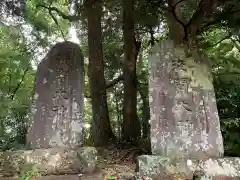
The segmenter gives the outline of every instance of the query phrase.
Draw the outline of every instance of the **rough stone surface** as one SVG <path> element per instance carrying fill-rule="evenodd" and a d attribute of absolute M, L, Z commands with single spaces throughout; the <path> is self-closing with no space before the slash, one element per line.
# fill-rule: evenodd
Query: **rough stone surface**
<path fill-rule="evenodd" d="M 118 180 L 136 180 L 135 174 L 131 173 L 119 173 L 118 176 Z"/>
<path fill-rule="evenodd" d="M 167 40 L 165 41 L 161 41 L 155 44 L 150 51 L 149 56 L 149 96 L 151 119 L 150 118 L 151 132 L 151 137 L 152 153 L 156 155 L 176 157 L 181 157 L 185 156 L 189 158 L 200 159 L 212 157 L 219 157 L 223 156 L 223 147 L 222 136 L 220 130 L 220 126 L 215 96 L 210 69 L 205 57 L 200 56 L 196 49 L 191 49 L 191 55 L 187 56 L 183 47 L 175 47 L 173 42 Z"/>
<path fill-rule="evenodd" d="M 97 150 L 92 147 L 81 147 L 83 148 L 74 149 L 58 148 L 40 149 L 24 151 L 22 150 L 13 152 L 9 151 L 7 152 L 1 153 L 0 158 L 0 176 L 13 176 L 22 172 L 23 171 L 28 171 L 34 168 L 38 172 L 43 175 L 66 174 L 90 173 L 94 172 L 96 168 L 97 154 Z"/>
<path fill-rule="evenodd" d="M 78 180 L 81 178 L 77 175 L 62 175 L 58 176 L 52 175 L 50 176 L 44 176 L 38 177 L 34 179 L 29 179 L 32 180 Z M 16 178 L 12 177 L 3 177 L 1 178 L 0 176 L 0 180 L 19 180 L 19 179 L 17 176 Z M 91 179 L 94 180 L 103 180 L 101 179 Z"/>
<path fill-rule="evenodd" d="M 174 159 L 169 157 L 157 156 L 143 155 L 138 157 L 139 169 L 139 178 L 141 179 L 149 180 L 176 179 L 183 178 L 180 180 L 188 179 L 192 179 L 194 174 L 197 172 L 200 172 L 198 176 L 200 180 L 230 180 L 240 179 L 240 158 L 225 158 L 211 159 L 211 158 L 199 161 L 200 160 L 182 159 L 178 158 Z"/>
<path fill-rule="evenodd" d="M 83 57 L 80 48 L 77 44 L 70 42 L 63 42 L 55 44 L 39 65 L 36 74 L 34 94 L 33 98 L 31 123 L 27 137 L 27 139 L 32 149 L 41 148 L 59 147 L 74 148 L 83 145 L 83 108 L 84 92 L 83 94 L 84 86 L 84 70 Z"/>

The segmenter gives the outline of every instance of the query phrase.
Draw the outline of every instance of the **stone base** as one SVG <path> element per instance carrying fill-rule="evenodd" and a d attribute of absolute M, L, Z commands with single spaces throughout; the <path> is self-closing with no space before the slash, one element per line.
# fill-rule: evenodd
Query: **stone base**
<path fill-rule="evenodd" d="M 13 176 L 24 173 L 34 170 L 39 174 L 44 175 L 57 175 L 66 174 L 89 173 L 93 173 L 96 169 L 97 154 L 97 150 L 93 147 L 83 147 L 76 149 L 54 148 L 45 149 L 27 150 L 12 151 L 2 152 L 0 154 L 0 176 Z"/>
<path fill-rule="evenodd" d="M 43 176 L 35 178 L 31 178 L 27 180 L 79 180 L 80 177 L 77 175 L 60 175 L 58 176 L 52 175 L 48 176 Z M 20 180 L 20 178 L 18 177 L 0 177 L 0 180 Z M 96 180 L 103 180 L 101 179 L 93 179 Z"/>
<path fill-rule="evenodd" d="M 172 159 L 168 157 L 148 155 L 143 155 L 138 157 L 138 170 L 139 168 L 138 176 L 140 180 L 194 180 L 192 179 L 199 180 L 240 180 L 240 158 L 227 158 L 211 159 L 211 158 L 204 160 L 199 161 L 195 160 L 187 159 Z"/>

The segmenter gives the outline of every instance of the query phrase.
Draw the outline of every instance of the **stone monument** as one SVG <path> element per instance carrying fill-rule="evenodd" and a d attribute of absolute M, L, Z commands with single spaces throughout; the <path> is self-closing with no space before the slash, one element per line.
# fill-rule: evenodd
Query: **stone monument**
<path fill-rule="evenodd" d="M 156 42 L 150 51 L 149 56 L 149 91 L 151 138 L 152 156 L 143 155 L 139 157 L 139 174 L 141 178 L 152 180 L 165 179 L 192 179 L 197 173 L 201 179 L 205 177 L 218 179 L 221 177 L 240 177 L 240 159 L 223 158 L 223 142 L 220 129 L 220 125 L 211 73 L 210 65 L 206 57 L 200 55 L 197 49 L 191 49 L 190 53 L 186 53 L 185 47 L 175 47 L 174 42 L 168 40 Z"/>
<path fill-rule="evenodd" d="M 75 174 L 90 173 L 94 172 L 96 168 L 97 152 L 94 147 L 83 147 L 84 141 L 83 130 L 84 82 L 84 62 L 80 47 L 76 44 L 71 42 L 63 42 L 55 44 L 39 65 L 37 70 L 34 89 L 33 102 L 31 110 L 32 114 L 31 119 L 31 123 L 27 137 L 31 150 L 24 150 L 4 152 L 0 154 L 0 176 L 8 176 L 19 175 L 19 172 L 35 170 L 43 175 L 64 174 Z"/>
<path fill-rule="evenodd" d="M 39 148 L 62 147 L 72 148 L 78 146 L 82 146 L 83 140 L 83 122 L 84 78 L 84 60 L 80 48 L 77 44 L 69 42 L 63 42 L 55 45 L 49 52 L 39 65 L 37 71 L 36 75 L 32 109 L 32 122 L 28 132 L 27 139 L 33 149 Z"/>

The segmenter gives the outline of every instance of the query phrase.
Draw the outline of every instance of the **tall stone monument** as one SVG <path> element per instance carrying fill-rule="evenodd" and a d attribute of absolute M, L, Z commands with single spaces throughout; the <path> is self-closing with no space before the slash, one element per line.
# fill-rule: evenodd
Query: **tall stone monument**
<path fill-rule="evenodd" d="M 80 48 L 77 44 L 70 42 L 63 42 L 55 44 L 39 65 L 37 71 L 36 75 L 32 109 L 32 114 L 31 125 L 28 132 L 27 139 L 32 149 L 40 148 L 61 147 L 72 148 L 82 146 L 83 142 L 83 116 L 84 94 L 84 59 Z"/>
<path fill-rule="evenodd" d="M 27 136 L 27 140 L 30 144 L 32 150 L 8 151 L 0 154 L 1 163 L 0 164 L 0 176 L 12 176 L 19 175 L 20 170 L 30 171 L 34 170 L 43 175 L 48 175 L 93 173 L 96 169 L 97 151 L 95 147 L 84 147 L 83 124 L 84 77 L 84 61 L 80 48 L 77 44 L 70 42 L 63 42 L 55 44 L 39 65 L 37 70 L 34 91 L 33 102 L 31 110 L 32 114 L 31 119 L 31 124 Z"/>
<path fill-rule="evenodd" d="M 150 72 L 149 77 L 149 96 L 151 117 L 150 121 L 151 129 L 151 141 L 153 154 L 170 155 L 179 155 L 203 159 L 203 157 L 219 157 L 223 156 L 223 145 L 222 136 L 220 130 L 220 125 L 216 103 L 215 95 L 212 81 L 211 70 L 206 62 L 206 58 L 200 56 L 196 50 L 191 51 L 192 54 L 188 58 L 183 48 L 175 48 L 173 42 L 163 41 L 153 47 L 150 52 L 149 59 L 149 64 Z"/>
<path fill-rule="evenodd" d="M 240 163 L 239 159 L 234 159 L 222 158 L 223 154 L 223 142 L 220 129 L 220 125 L 211 73 L 211 67 L 206 57 L 200 55 L 197 49 L 186 50 L 186 47 L 175 47 L 174 42 L 168 40 L 156 42 L 150 51 L 149 56 L 149 91 L 151 138 L 151 146 L 153 156 L 144 155 L 139 157 L 139 173 L 141 178 L 150 180 L 171 179 L 192 179 L 194 174 L 198 173 L 202 179 L 209 179 L 229 176 L 236 177 L 240 177 L 240 165 L 235 163 Z M 222 163 L 227 165 L 223 167 Z"/>

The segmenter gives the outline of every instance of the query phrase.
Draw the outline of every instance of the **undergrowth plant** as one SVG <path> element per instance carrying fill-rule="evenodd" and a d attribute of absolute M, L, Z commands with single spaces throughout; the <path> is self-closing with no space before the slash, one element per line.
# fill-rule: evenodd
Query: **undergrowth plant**
<path fill-rule="evenodd" d="M 36 168 L 32 168 L 32 169 L 25 171 L 22 172 L 19 178 L 19 180 L 37 180 L 41 175 L 39 172 Z"/>

